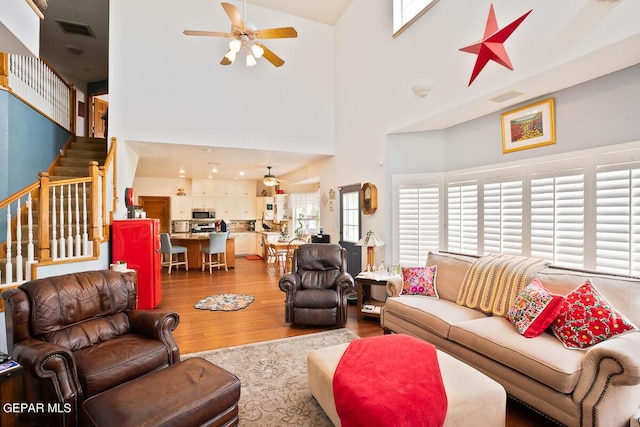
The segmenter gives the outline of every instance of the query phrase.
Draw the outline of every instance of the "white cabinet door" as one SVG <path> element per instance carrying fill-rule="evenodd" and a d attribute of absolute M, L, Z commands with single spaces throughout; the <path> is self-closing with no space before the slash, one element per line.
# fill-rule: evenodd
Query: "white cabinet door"
<path fill-rule="evenodd" d="M 170 200 L 171 200 L 171 220 L 191 220 L 192 198 L 188 196 L 172 196 Z"/>
<path fill-rule="evenodd" d="M 256 208 L 255 197 L 238 197 L 236 201 L 236 211 L 237 215 L 236 219 L 243 220 L 254 220 L 257 218 L 256 213 Z"/>
<path fill-rule="evenodd" d="M 216 198 L 214 197 L 193 197 L 192 200 L 192 208 L 201 208 L 213 210 L 216 210 Z"/>
<path fill-rule="evenodd" d="M 236 180 L 219 180 L 217 182 L 216 195 L 222 197 L 235 197 L 237 194 L 237 184 Z"/>
<path fill-rule="evenodd" d="M 216 218 L 219 219 L 232 220 L 237 219 L 236 197 L 216 197 Z"/>
<path fill-rule="evenodd" d="M 236 195 L 239 197 L 256 197 L 257 193 L 257 188 L 256 181 L 250 180 L 237 180 Z"/>
<path fill-rule="evenodd" d="M 192 182 L 192 196 L 199 197 L 216 197 L 216 181 L 211 179 L 193 179 Z"/>
<path fill-rule="evenodd" d="M 235 236 L 235 251 L 236 255 L 244 255 L 251 254 L 254 246 L 250 246 L 251 244 L 250 233 L 236 233 Z"/>

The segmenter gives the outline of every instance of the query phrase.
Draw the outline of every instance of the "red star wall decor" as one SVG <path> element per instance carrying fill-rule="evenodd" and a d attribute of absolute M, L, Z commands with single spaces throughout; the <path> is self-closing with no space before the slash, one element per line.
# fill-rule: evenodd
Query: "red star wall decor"
<path fill-rule="evenodd" d="M 494 61 L 512 70 L 513 68 L 503 44 L 507 39 L 532 11 L 532 9 L 502 29 L 498 29 L 494 11 L 493 4 L 491 4 L 483 38 L 479 41 L 471 45 L 458 49 L 461 51 L 476 54 L 477 58 L 468 86 L 472 85 L 471 84 L 480 72 L 490 60 Z"/>

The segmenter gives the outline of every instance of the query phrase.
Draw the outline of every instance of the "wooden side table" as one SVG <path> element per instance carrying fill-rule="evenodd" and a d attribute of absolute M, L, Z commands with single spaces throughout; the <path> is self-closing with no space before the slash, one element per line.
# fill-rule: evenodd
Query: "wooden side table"
<path fill-rule="evenodd" d="M 23 372 L 23 368 L 20 364 L 18 367 L 6 372 L 0 373 L 0 401 L 3 407 L 0 410 L 0 427 L 11 427 L 16 425 L 16 414 L 11 410 L 5 411 L 4 405 L 16 402 L 20 402 L 23 400 L 22 395 L 22 380 L 21 376 Z"/>
<path fill-rule="evenodd" d="M 372 275 L 371 277 L 364 277 L 359 275 L 355 277 L 357 295 L 357 299 L 358 321 L 362 320 L 364 316 L 376 318 L 380 318 L 380 314 L 379 309 L 384 306 L 384 302 L 373 300 L 371 297 L 371 286 L 379 286 L 386 287 L 387 280 L 388 280 L 394 276 L 383 276 L 377 277 Z M 362 310 L 364 305 L 371 305 L 375 307 L 377 312 L 363 312 Z"/>

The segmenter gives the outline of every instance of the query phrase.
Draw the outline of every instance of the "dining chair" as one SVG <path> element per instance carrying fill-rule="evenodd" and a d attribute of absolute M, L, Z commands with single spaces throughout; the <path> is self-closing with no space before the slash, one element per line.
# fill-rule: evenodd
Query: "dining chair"
<path fill-rule="evenodd" d="M 226 253 L 226 243 L 229 233 L 227 232 L 223 232 L 219 233 L 209 233 L 209 246 L 202 248 L 202 270 L 203 272 L 208 265 L 210 274 L 211 274 L 214 267 L 219 268 L 223 266 L 228 273 Z M 212 255 L 216 255 L 216 260 L 212 260 Z M 205 260 L 205 255 L 208 255 L 208 261 Z"/>
<path fill-rule="evenodd" d="M 290 240 L 287 246 L 285 261 L 285 272 L 292 272 L 292 264 L 293 256 L 294 252 L 300 245 L 308 243 L 305 239 L 301 238 L 295 238 Z"/>
<path fill-rule="evenodd" d="M 174 265 L 177 269 L 180 265 L 184 265 L 186 270 L 188 270 L 188 259 L 187 248 L 183 246 L 175 245 L 171 243 L 170 235 L 167 233 L 160 233 L 160 240 L 161 246 L 160 250 L 163 258 L 161 265 L 168 267 L 168 271 L 169 275 Z M 179 254 L 183 254 L 183 261 L 179 261 Z"/>
<path fill-rule="evenodd" d="M 271 266 L 275 267 L 276 256 L 277 256 L 275 249 L 270 245 L 267 236 L 263 234 L 262 237 L 262 245 L 264 250 L 265 258 L 265 269 L 267 269 Z"/>

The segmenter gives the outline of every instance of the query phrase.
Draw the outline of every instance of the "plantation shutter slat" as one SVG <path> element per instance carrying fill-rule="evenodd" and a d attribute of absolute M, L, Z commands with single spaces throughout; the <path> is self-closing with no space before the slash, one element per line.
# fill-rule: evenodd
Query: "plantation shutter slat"
<path fill-rule="evenodd" d="M 438 251 L 440 238 L 440 191 L 438 183 L 434 185 L 410 187 L 401 186 L 398 191 L 399 215 L 399 261 L 402 266 L 420 266 L 425 264 L 428 251 Z"/>

